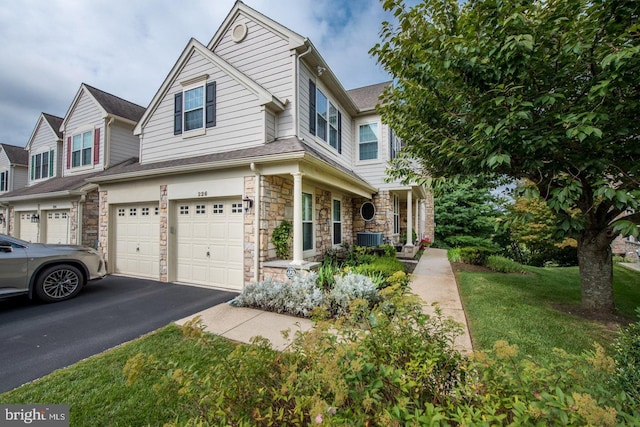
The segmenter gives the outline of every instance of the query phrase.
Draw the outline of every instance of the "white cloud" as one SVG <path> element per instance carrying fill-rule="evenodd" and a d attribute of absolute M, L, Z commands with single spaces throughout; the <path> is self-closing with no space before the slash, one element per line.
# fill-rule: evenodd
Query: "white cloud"
<path fill-rule="evenodd" d="M 0 142 L 23 146 L 27 143 L 39 114 L 44 112 L 63 117 L 81 83 L 85 83 L 144 106 L 148 104 L 191 37 L 207 44 L 234 4 L 234 0 L 94 0 L 88 1 L 66 0 L 25 0 L 5 3 L 0 10 L 0 57 L 4 58 L 0 71 Z M 378 40 L 378 31 L 384 17 L 379 0 L 244 0 L 246 4 L 305 37 L 309 37 L 346 88 L 353 88 L 383 81 L 389 78 L 367 53 Z"/>

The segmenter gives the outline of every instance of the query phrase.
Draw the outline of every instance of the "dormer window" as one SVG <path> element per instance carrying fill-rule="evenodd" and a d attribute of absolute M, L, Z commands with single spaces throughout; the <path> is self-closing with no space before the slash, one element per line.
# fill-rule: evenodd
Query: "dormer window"
<path fill-rule="evenodd" d="M 200 84 L 196 84 L 184 85 L 183 91 L 174 95 L 174 134 L 176 135 L 196 131 L 200 129 L 203 131 L 207 128 L 216 126 L 216 82 L 205 83 L 204 81 Z"/>
<path fill-rule="evenodd" d="M 71 167 L 78 167 L 91 165 L 93 161 L 93 149 L 94 143 L 93 136 L 94 132 L 93 130 L 72 136 L 71 162 Z"/>
<path fill-rule="evenodd" d="M 47 178 L 53 176 L 54 166 L 54 149 L 46 152 L 31 155 L 30 170 L 30 174 L 31 180 L 37 180 Z"/>

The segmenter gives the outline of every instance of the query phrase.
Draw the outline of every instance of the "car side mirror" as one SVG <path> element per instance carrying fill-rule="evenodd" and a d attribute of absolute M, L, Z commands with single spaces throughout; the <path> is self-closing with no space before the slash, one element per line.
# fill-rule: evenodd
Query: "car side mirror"
<path fill-rule="evenodd" d="M 2 245 L 0 242 L 0 253 L 9 253 L 13 252 L 13 247 L 9 245 Z"/>

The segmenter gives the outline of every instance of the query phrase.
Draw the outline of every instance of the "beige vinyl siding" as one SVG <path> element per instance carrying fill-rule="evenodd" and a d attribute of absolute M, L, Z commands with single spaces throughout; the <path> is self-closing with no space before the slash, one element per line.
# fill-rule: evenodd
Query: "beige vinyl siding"
<path fill-rule="evenodd" d="M 109 150 L 110 148 L 110 164 L 106 166 L 108 167 L 112 166 L 130 158 L 139 156 L 139 137 L 133 134 L 134 125 L 124 125 L 114 121 L 109 129 L 110 135 Z"/>
<path fill-rule="evenodd" d="M 53 177 L 61 175 L 60 147 L 57 141 L 58 139 L 57 135 L 53 132 L 47 122 L 42 117 L 38 123 L 29 147 L 29 162 L 31 162 L 31 156 L 37 154 L 50 151 L 55 149 Z M 32 181 L 30 173 L 25 176 L 26 181 L 23 185 L 32 185 L 43 181 L 47 179 L 43 179 Z"/>
<path fill-rule="evenodd" d="M 14 190 L 19 189 L 28 186 L 28 167 L 22 166 L 14 166 L 10 171 L 10 178 L 9 183 L 13 191 Z"/>
<path fill-rule="evenodd" d="M 354 171 L 372 185 L 381 189 L 396 188 L 399 184 L 396 182 L 386 183 L 384 180 L 389 162 L 389 127 L 381 123 L 379 114 L 356 119 L 354 123 L 354 158 L 355 166 Z M 358 131 L 360 124 L 378 122 L 379 131 L 378 152 L 378 160 L 359 161 L 358 138 L 359 131 Z"/>
<path fill-rule="evenodd" d="M 342 165 L 350 169 L 353 169 L 354 148 L 353 119 L 336 100 L 332 93 L 327 89 L 319 79 L 314 78 L 309 69 L 305 66 L 300 66 L 299 97 L 299 119 L 300 125 L 299 130 L 300 136 L 308 143 L 314 147 L 321 150 L 324 154 L 328 155 Z M 340 154 L 327 142 L 316 136 L 309 133 L 309 79 L 314 81 L 316 85 L 340 111 L 342 123 L 342 153 Z"/>
<path fill-rule="evenodd" d="M 68 117 L 65 124 L 64 135 L 63 164 L 63 175 L 68 176 L 94 172 L 94 171 L 103 169 L 104 155 L 104 125 L 103 112 L 86 90 L 83 90 L 73 110 Z M 84 132 L 95 128 L 100 128 L 100 156 L 99 163 L 95 165 L 75 168 L 66 169 L 68 150 L 67 146 L 68 138 L 80 132 Z"/>
<path fill-rule="evenodd" d="M 256 96 L 244 86 L 224 73 L 195 51 L 142 130 L 142 138 L 141 163 L 147 163 L 209 154 L 246 148 L 264 143 L 264 114 Z M 216 81 L 216 127 L 206 128 L 206 134 L 189 137 L 188 132 L 178 135 L 174 135 L 173 125 L 174 121 L 174 95 L 182 91 L 184 87 L 179 83 L 205 75 L 209 75 L 207 82 Z"/>
<path fill-rule="evenodd" d="M 230 25 L 230 30 L 214 49 L 215 53 L 281 100 L 292 100 L 294 95 L 293 86 L 294 66 L 288 40 L 260 24 L 240 15 L 235 22 Z M 291 102 L 283 113 L 278 114 L 278 137 L 291 136 L 294 131 Z M 247 27 L 247 37 L 238 44 L 231 39 L 230 33 L 237 22 L 244 22 Z"/>
<path fill-rule="evenodd" d="M 3 149 L 0 149 L 0 172 L 4 172 L 8 171 L 11 176 L 14 172 L 10 166 L 10 162 L 6 154 Z M 11 191 L 12 187 L 10 186 L 12 181 L 10 176 L 8 184 L 9 186 L 7 191 Z M 4 191 L 0 191 L 0 195 L 4 193 Z"/>
<path fill-rule="evenodd" d="M 276 136 L 276 118 L 274 114 L 270 111 L 266 111 L 266 123 L 265 141 L 268 142 L 275 140 Z"/>

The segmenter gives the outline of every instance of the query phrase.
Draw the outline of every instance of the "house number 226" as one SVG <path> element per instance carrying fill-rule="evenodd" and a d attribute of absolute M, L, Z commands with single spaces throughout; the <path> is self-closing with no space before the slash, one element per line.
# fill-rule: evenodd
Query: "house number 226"
<path fill-rule="evenodd" d="M 206 197 L 207 195 L 207 191 L 199 191 L 201 192 L 197 192 L 197 196 L 200 197 Z"/>

